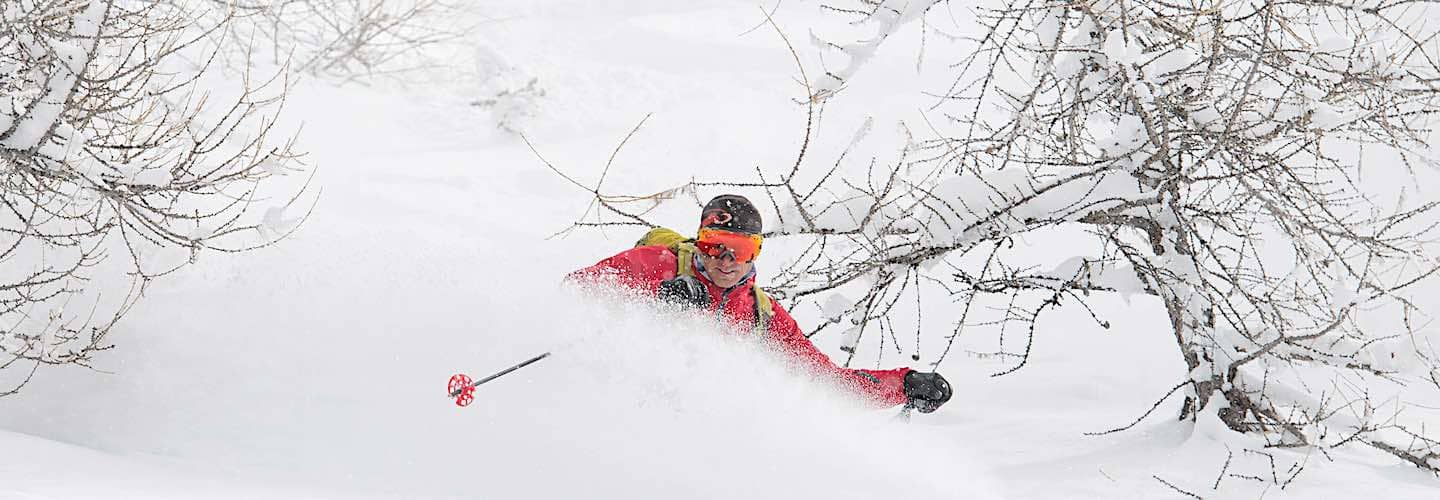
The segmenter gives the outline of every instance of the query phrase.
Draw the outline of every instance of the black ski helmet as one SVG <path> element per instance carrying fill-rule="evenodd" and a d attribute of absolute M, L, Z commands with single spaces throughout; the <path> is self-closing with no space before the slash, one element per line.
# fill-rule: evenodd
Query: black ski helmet
<path fill-rule="evenodd" d="M 754 205 L 746 198 L 739 195 L 728 194 L 718 196 L 706 203 L 701 214 L 701 228 L 711 228 L 746 234 L 761 234 L 763 225 L 761 215 Z"/>

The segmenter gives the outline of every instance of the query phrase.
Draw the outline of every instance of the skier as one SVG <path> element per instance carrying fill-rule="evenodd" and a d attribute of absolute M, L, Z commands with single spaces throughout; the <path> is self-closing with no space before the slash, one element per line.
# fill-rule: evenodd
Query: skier
<path fill-rule="evenodd" d="M 788 312 L 755 284 L 754 262 L 762 246 L 762 221 L 759 212 L 749 200 L 739 195 L 722 195 L 711 200 L 703 207 L 697 238 L 687 239 L 672 230 L 661 228 L 653 229 L 632 248 L 570 274 L 566 279 L 584 283 L 621 285 L 668 302 L 712 312 L 721 318 L 742 326 L 767 339 L 808 368 L 839 383 L 871 401 L 884 406 L 905 405 L 925 413 L 933 412 L 950 399 L 952 391 L 947 381 L 937 373 L 901 368 L 886 370 L 847 369 L 836 365 L 808 340 Z"/>

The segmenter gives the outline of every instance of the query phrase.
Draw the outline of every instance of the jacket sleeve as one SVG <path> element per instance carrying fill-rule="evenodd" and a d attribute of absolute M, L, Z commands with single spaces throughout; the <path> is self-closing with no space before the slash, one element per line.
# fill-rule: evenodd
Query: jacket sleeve
<path fill-rule="evenodd" d="M 887 370 L 850 369 L 837 366 L 804 335 L 793 318 L 778 302 L 773 302 L 773 316 L 768 326 L 772 337 L 783 351 L 814 372 L 831 378 L 870 401 L 883 406 L 895 406 L 906 402 L 903 384 L 904 376 L 912 370 L 908 368 L 898 368 Z"/>
<path fill-rule="evenodd" d="M 660 282 L 674 277 L 676 256 L 668 248 L 661 246 L 645 246 L 628 249 L 588 267 L 573 272 L 566 276 L 566 281 L 586 285 L 620 285 L 650 295 L 655 294 Z"/>

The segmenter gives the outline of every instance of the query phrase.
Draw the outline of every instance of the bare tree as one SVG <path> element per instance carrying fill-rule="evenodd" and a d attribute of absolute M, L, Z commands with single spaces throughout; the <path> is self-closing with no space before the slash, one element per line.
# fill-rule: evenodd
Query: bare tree
<path fill-rule="evenodd" d="M 0 0 L 0 397 L 17 392 L 45 365 L 89 365 L 96 353 L 112 347 L 105 337 L 153 279 L 175 271 L 205 251 L 239 252 L 272 244 L 295 229 L 313 204 L 315 194 L 292 135 L 275 127 L 296 71 L 341 79 L 409 68 L 420 48 L 452 35 L 429 24 L 432 15 L 451 6 L 437 1 L 234 2 L 213 0 L 170 2 L 111 0 Z M 264 50 L 281 64 L 257 64 L 256 52 Z"/>
<path fill-rule="evenodd" d="M 456 39 L 468 29 L 459 23 L 461 10 L 457 4 L 441 0 L 255 0 L 251 1 L 207 0 L 211 5 L 208 21 L 223 27 L 232 38 L 243 40 L 258 39 L 269 51 L 271 60 L 290 61 L 291 68 L 306 73 L 345 80 L 382 74 L 400 73 L 435 64 L 423 58 L 424 48 Z"/>
<path fill-rule="evenodd" d="M 293 228 L 281 213 L 307 191 L 302 183 L 277 199 L 262 198 L 261 187 L 277 176 L 305 171 L 288 137 L 274 137 L 275 117 L 288 86 L 284 72 L 259 79 L 246 71 L 230 99 L 220 99 L 201 83 L 209 68 L 175 71 L 177 59 L 213 53 L 219 31 L 193 29 L 192 20 L 201 13 L 180 4 L 75 0 L 42 2 L 0 1 L 0 90 L 0 263 L 0 370 L 8 370 L 0 396 L 16 392 L 44 365 L 76 364 L 88 366 L 96 352 L 110 348 L 105 337 L 151 279 L 167 274 L 205 250 L 237 252 L 269 244 Z M 113 281 L 127 277 L 131 285 L 117 287 Z"/>
<path fill-rule="evenodd" d="M 1437 272 L 1432 244 L 1437 202 L 1419 192 L 1415 166 L 1435 167 L 1427 143 L 1440 95 L 1440 60 L 1435 27 L 1425 25 L 1424 5 L 1411 2 L 1265 1 L 1138 2 L 993 0 L 971 10 L 981 32 L 961 38 L 967 48 L 945 62 L 956 71 L 952 85 L 935 94 L 929 139 L 912 138 L 889 166 L 860 162 L 862 174 L 849 176 L 850 151 L 819 172 L 802 158 L 778 173 L 758 172 L 754 179 L 718 179 L 676 189 L 723 186 L 761 191 L 771 199 L 780 223 L 769 236 L 803 239 L 807 250 L 773 284 L 775 295 L 792 302 L 815 299 L 832 319 L 814 333 L 839 324 L 851 349 L 869 334 L 900 348 L 892 320 L 924 288 L 944 290 L 958 307 L 948 343 L 974 324 L 997 324 L 1001 333 L 1020 331 L 1025 346 L 997 376 L 1025 367 L 1039 317 L 1063 307 L 1086 309 L 1099 294 L 1141 294 L 1158 298 L 1189 376 L 1166 395 L 1184 394 L 1180 419 L 1217 418 L 1232 430 L 1263 435 L 1272 446 L 1320 449 L 1363 442 L 1431 472 L 1440 471 L 1440 444 L 1413 421 L 1401 401 L 1372 401 L 1369 388 L 1400 384 L 1434 384 L 1435 353 L 1417 334 L 1422 311 L 1410 295 Z M 936 11 L 940 1 L 858 0 L 825 8 L 874 34 L 858 42 L 820 41 L 848 58 L 844 67 L 824 72 L 807 92 L 810 111 L 844 92 L 885 38 Z M 1058 230 L 1099 255 L 1060 254 L 1046 269 L 1007 264 L 1016 237 Z M 628 199 L 595 187 L 600 215 L 581 224 L 649 224 Z M 1426 365 L 1419 368 L 1388 360 L 1392 352 L 1406 352 Z M 1006 306 L 994 315 L 975 305 L 996 299 Z M 1371 172 L 1399 172 L 1405 183 Z"/>

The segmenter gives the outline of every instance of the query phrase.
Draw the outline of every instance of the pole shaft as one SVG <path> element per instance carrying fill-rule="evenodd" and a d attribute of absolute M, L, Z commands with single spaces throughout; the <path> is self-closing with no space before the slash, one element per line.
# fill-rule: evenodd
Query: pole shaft
<path fill-rule="evenodd" d="M 547 357 L 552 353 L 548 352 L 545 352 L 530 359 L 477 381 L 470 385 L 474 386 L 478 386 L 485 383 L 505 375 L 536 362 Z"/>

